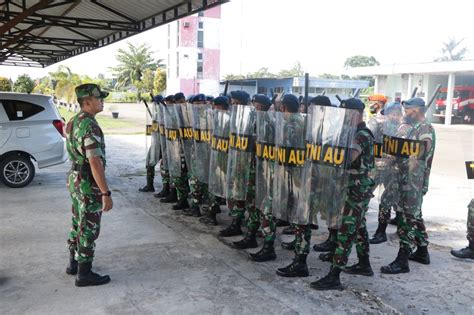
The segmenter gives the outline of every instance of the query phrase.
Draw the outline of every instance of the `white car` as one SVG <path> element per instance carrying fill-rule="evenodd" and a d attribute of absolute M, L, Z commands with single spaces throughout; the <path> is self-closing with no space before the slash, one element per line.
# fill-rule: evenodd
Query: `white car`
<path fill-rule="evenodd" d="M 17 188 L 26 186 L 33 180 L 35 173 L 34 161 L 39 169 L 67 162 L 67 156 L 65 142 L 64 123 L 53 101 L 52 97 L 48 96 L 35 94 L 13 93 L 0 92 L 0 180 L 9 187 Z"/>

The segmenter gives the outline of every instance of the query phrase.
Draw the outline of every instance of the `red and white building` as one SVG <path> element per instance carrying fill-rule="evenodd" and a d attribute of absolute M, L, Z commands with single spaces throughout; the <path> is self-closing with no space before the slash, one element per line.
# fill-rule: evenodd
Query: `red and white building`
<path fill-rule="evenodd" d="M 168 24 L 168 37 L 167 44 L 168 48 L 167 63 L 167 94 L 173 94 L 178 92 L 182 92 L 187 96 L 193 94 L 203 93 L 207 95 L 218 95 L 219 91 L 220 65 L 220 26 L 221 8 L 218 6 L 199 13 Z"/>

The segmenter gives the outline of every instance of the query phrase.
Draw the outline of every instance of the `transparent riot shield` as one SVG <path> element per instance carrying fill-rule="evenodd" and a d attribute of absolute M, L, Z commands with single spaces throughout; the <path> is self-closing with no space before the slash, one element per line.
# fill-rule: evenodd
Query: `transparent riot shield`
<path fill-rule="evenodd" d="M 377 189 L 377 188 L 381 183 L 381 173 L 385 166 L 382 158 L 383 136 L 384 118 L 386 117 L 379 112 L 375 115 L 371 116 L 367 122 L 367 126 L 371 131 L 374 137 L 374 147 L 375 167 L 370 174 L 371 178 L 374 180 L 375 184 L 373 190 Z"/>
<path fill-rule="evenodd" d="M 161 104 L 159 104 L 158 109 L 158 124 L 160 141 L 161 153 L 163 168 L 167 170 L 168 168 L 168 158 L 167 153 L 165 125 L 165 117 L 166 113 L 165 109 L 165 105 Z"/>
<path fill-rule="evenodd" d="M 304 224 L 317 223 L 318 213 L 330 228 L 339 228 L 342 213 L 347 193 L 347 184 L 349 176 L 347 169 L 350 165 L 351 145 L 357 129 L 357 112 L 353 110 L 316 105 L 309 108 L 308 113 L 308 121 L 306 135 L 306 150 L 305 169 L 302 177 L 305 183 L 303 198 L 294 217 L 294 223 Z"/>
<path fill-rule="evenodd" d="M 193 139 L 192 118 L 192 104 L 183 103 L 183 104 L 174 104 L 175 114 L 178 121 L 180 140 L 181 138 L 181 144 L 184 152 L 185 160 L 188 169 L 192 169 L 191 168 L 193 157 L 194 143 Z"/>
<path fill-rule="evenodd" d="M 147 124 L 147 135 L 149 130 L 150 138 L 150 146 L 147 151 L 146 164 L 147 167 L 153 167 L 157 165 L 159 159 L 161 147 L 160 142 L 159 125 L 158 121 L 159 117 L 158 109 L 159 105 L 154 102 L 153 101 L 151 110 L 152 112 L 152 117 L 150 117 L 150 125 Z M 147 111 L 147 118 L 149 115 Z M 148 140 L 147 143 L 148 145 Z"/>
<path fill-rule="evenodd" d="M 411 215 L 417 215 L 417 211 L 421 210 L 421 203 L 428 187 L 429 171 L 434 153 L 435 145 L 435 133 L 433 127 L 428 122 L 406 122 L 403 118 L 400 125 L 397 129 L 395 136 L 384 135 L 384 140 L 383 155 L 388 159 L 392 159 L 395 166 L 394 171 L 398 173 L 395 176 L 397 183 L 392 184 L 398 188 L 398 206 L 397 211 L 401 211 Z M 385 175 L 393 175 L 388 172 Z"/>
<path fill-rule="evenodd" d="M 227 170 L 227 198 L 235 200 L 246 200 L 248 187 L 250 179 L 250 167 L 253 157 L 254 159 L 255 145 L 254 135 L 255 129 L 255 110 L 254 106 L 246 105 L 233 105 L 231 109 L 229 146 Z"/>
<path fill-rule="evenodd" d="M 274 167 L 276 154 L 275 143 L 275 125 L 276 121 L 275 112 L 271 111 L 256 111 L 256 128 L 257 132 L 256 137 L 256 191 L 255 202 L 256 208 L 263 211 L 265 209 L 271 209 L 272 203 L 273 189 Z"/>
<path fill-rule="evenodd" d="M 164 107 L 165 115 L 165 123 L 166 145 L 168 161 L 168 169 L 171 177 L 177 177 L 181 176 L 182 172 L 181 155 L 181 150 L 182 150 L 179 131 L 178 120 L 175 114 L 175 105 L 168 105 Z"/>
<path fill-rule="evenodd" d="M 212 107 L 208 104 L 194 104 L 192 107 L 192 123 L 194 139 L 194 148 L 193 155 L 192 172 L 201 183 L 208 183 L 209 177 L 209 167 L 210 163 L 212 122 Z"/>
<path fill-rule="evenodd" d="M 213 195 L 225 198 L 227 194 L 226 189 L 227 167 L 230 131 L 229 125 L 230 121 L 230 115 L 229 111 L 213 109 L 212 127 L 211 148 L 210 156 L 209 175 L 209 190 Z"/>
<path fill-rule="evenodd" d="M 276 157 L 274 169 L 273 196 L 272 205 L 273 215 L 278 219 L 294 222 L 294 217 L 298 208 L 298 204 L 303 198 L 304 185 L 303 178 L 305 155 L 305 138 L 306 114 L 298 113 L 286 113 L 278 112 L 276 115 L 276 133 L 275 137 Z"/>

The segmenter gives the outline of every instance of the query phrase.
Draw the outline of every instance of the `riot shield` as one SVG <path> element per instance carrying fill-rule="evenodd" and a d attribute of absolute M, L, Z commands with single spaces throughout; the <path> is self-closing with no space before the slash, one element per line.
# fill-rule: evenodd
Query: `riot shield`
<path fill-rule="evenodd" d="M 212 122 L 212 107 L 208 104 L 196 104 L 192 106 L 192 122 L 194 141 L 193 161 L 192 166 L 192 172 L 201 183 L 208 183 L 209 177 L 209 165 L 210 163 Z"/>
<path fill-rule="evenodd" d="M 233 105 L 231 109 L 229 147 L 227 169 L 227 198 L 235 200 L 246 200 L 250 177 L 250 165 L 254 157 L 255 147 L 254 135 L 255 127 L 255 107 L 248 105 Z"/>
<path fill-rule="evenodd" d="M 298 113 L 286 113 L 278 112 L 276 115 L 276 131 L 275 138 L 276 156 L 274 168 L 272 211 L 276 218 L 291 222 L 294 222 L 294 216 L 298 208 L 298 203 L 303 200 L 304 183 L 303 178 L 305 154 L 305 136 L 306 114 Z"/>
<path fill-rule="evenodd" d="M 256 111 L 256 128 L 257 132 L 256 139 L 256 191 L 255 202 L 256 208 L 262 211 L 267 208 L 271 208 L 273 192 L 273 188 L 274 168 L 276 152 L 275 147 L 275 125 L 276 121 L 275 112 L 271 111 Z"/>
<path fill-rule="evenodd" d="M 397 211 L 401 211 L 414 216 L 419 209 L 417 204 L 421 202 L 428 185 L 429 167 L 431 164 L 434 151 L 435 141 L 435 135 L 433 127 L 428 122 L 415 122 L 406 123 L 403 118 L 397 130 L 395 136 L 384 134 L 383 147 L 383 154 L 386 159 L 392 159 L 394 167 L 392 172 L 396 172 L 394 177 L 397 182 L 392 184 L 398 188 L 398 206 Z M 385 176 L 391 176 L 391 172 L 386 172 Z M 387 186 L 386 191 L 391 187 Z"/>
<path fill-rule="evenodd" d="M 227 194 L 226 189 L 227 167 L 230 131 L 229 127 L 230 119 L 230 115 L 229 111 L 213 109 L 212 126 L 211 149 L 210 155 L 209 176 L 208 184 L 209 182 L 209 190 L 213 195 L 225 198 Z"/>
<path fill-rule="evenodd" d="M 183 103 L 183 104 L 174 104 L 175 114 L 178 121 L 179 133 L 182 147 L 184 152 L 185 160 L 188 169 L 192 169 L 191 168 L 193 157 L 193 147 L 194 143 L 193 140 L 192 117 L 192 104 Z"/>
<path fill-rule="evenodd" d="M 159 103 L 158 108 L 158 123 L 160 142 L 161 151 L 161 155 L 163 167 L 163 169 L 168 169 L 168 161 L 167 150 L 166 142 L 165 121 L 165 116 L 166 112 L 165 109 L 165 105 Z"/>
<path fill-rule="evenodd" d="M 159 126 L 158 122 L 159 116 L 158 109 L 159 105 L 154 102 L 152 104 L 152 112 L 151 123 L 147 129 L 147 134 L 150 133 L 150 146 L 147 151 L 146 164 L 147 167 L 154 167 L 158 162 L 160 154 L 161 147 L 160 143 Z M 146 116 L 149 116 L 148 112 Z M 148 145 L 148 140 L 147 143 Z"/>
<path fill-rule="evenodd" d="M 168 105 L 164 107 L 165 115 L 165 123 L 166 145 L 168 161 L 168 169 L 171 177 L 177 177 L 181 176 L 182 172 L 181 157 L 181 150 L 182 150 L 179 131 L 178 120 L 176 116 L 174 107 L 180 105 Z"/>
<path fill-rule="evenodd" d="M 302 224 L 316 224 L 318 213 L 326 222 L 328 227 L 337 229 L 341 222 L 341 217 L 347 193 L 347 184 L 349 176 L 347 169 L 350 165 L 351 145 L 357 129 L 357 111 L 347 109 L 314 105 L 308 109 L 308 120 L 306 136 L 306 150 L 305 169 L 302 178 L 305 183 L 304 187 L 303 202 L 299 206 L 292 222 Z"/>

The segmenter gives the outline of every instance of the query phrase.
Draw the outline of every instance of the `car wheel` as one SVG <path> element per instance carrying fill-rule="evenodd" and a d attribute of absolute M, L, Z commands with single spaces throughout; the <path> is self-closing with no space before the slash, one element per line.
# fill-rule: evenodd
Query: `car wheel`
<path fill-rule="evenodd" d="M 33 179 L 35 174 L 35 169 L 33 164 L 29 158 L 21 155 L 11 155 L 4 158 L 0 163 L 0 180 L 7 186 L 14 188 L 19 188 L 27 186 Z"/>

